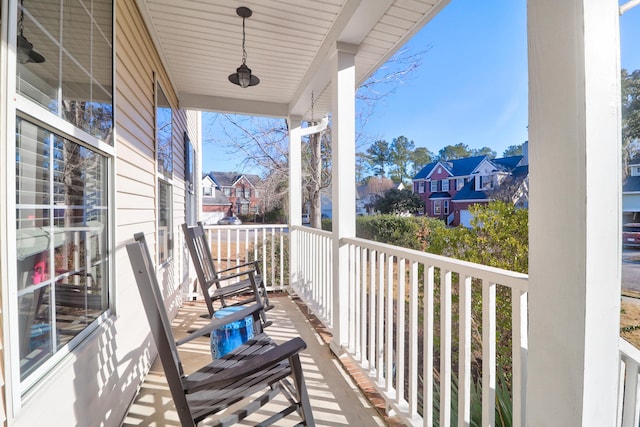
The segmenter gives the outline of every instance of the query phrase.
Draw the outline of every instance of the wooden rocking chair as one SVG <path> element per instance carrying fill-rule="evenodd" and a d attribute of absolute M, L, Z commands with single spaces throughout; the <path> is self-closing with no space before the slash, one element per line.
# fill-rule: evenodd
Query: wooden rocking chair
<path fill-rule="evenodd" d="M 198 222 L 196 226 L 188 226 L 185 222 L 182 226 L 186 241 L 197 275 L 198 279 L 209 313 L 208 317 L 212 317 L 215 311 L 214 302 L 219 301 L 221 307 L 226 307 L 230 305 L 242 305 L 256 302 L 257 298 L 261 299 L 264 309 L 260 314 L 263 327 L 268 327 L 272 323 L 267 320 L 265 312 L 274 307 L 269 302 L 267 291 L 259 269 L 259 261 L 249 262 L 218 271 L 212 258 L 209 244 L 202 223 Z M 245 296 L 229 305 L 229 298 L 236 296 Z"/>
<path fill-rule="evenodd" d="M 269 336 L 262 332 L 259 314 L 263 308 L 260 300 L 220 319 L 214 319 L 205 327 L 176 342 L 174 338 L 146 243 L 138 234 L 135 242 L 127 245 L 127 249 L 144 307 L 182 427 L 192 427 L 211 415 L 216 414 L 221 416 L 214 421 L 213 426 L 227 426 L 240 421 L 263 406 L 280 393 L 284 395 L 291 405 L 259 424 L 268 426 L 294 412 L 298 412 L 303 421 L 298 425 L 315 426 L 298 353 L 306 348 L 306 343 L 299 337 L 292 339 L 281 345 L 276 345 Z M 253 315 L 256 335 L 231 352 L 190 374 L 185 374 L 177 350 L 178 346 L 218 329 L 225 325 L 245 318 Z M 233 405 L 235 407 L 223 414 L 219 413 Z M 236 409 L 237 404 L 242 406 Z"/>

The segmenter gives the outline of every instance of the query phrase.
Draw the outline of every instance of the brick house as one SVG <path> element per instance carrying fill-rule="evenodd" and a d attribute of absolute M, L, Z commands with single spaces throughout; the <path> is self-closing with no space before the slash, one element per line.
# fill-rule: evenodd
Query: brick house
<path fill-rule="evenodd" d="M 214 197 L 215 193 L 207 188 L 219 190 L 229 203 L 227 211 L 227 215 L 248 214 L 259 214 L 261 211 L 260 186 L 261 180 L 259 176 L 251 174 L 240 174 L 236 172 L 210 172 L 203 176 L 203 197 Z M 209 191 L 211 196 L 204 194 L 205 191 Z M 213 185 L 207 181 L 207 177 L 213 184 Z M 210 187 L 205 187 L 206 183 Z"/>
<path fill-rule="evenodd" d="M 421 197 L 425 204 L 424 215 L 442 219 L 449 225 L 469 225 L 471 218 L 469 211 L 469 206 L 480 203 L 486 204 L 493 199 L 493 195 L 500 191 L 503 184 L 510 183 L 510 198 L 521 206 L 526 206 L 527 202 L 520 187 L 528 175 L 527 155 L 523 156 L 514 156 L 496 159 L 492 159 L 487 156 L 478 156 L 447 161 L 434 162 L 424 167 L 413 179 L 413 191 Z"/>

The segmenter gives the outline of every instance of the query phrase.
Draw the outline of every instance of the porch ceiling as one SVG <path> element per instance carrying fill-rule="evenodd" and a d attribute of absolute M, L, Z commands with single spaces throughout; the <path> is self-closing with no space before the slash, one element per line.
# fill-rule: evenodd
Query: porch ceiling
<path fill-rule="evenodd" d="M 356 81 L 361 84 L 400 47 L 440 10 L 450 0 L 249 0 L 243 1 L 211 0 L 136 0 L 177 91 L 181 108 L 284 117 L 290 114 L 310 117 L 311 92 L 315 99 L 314 114 L 317 119 L 330 110 L 330 61 L 337 42 L 357 45 L 356 66 Z M 242 19 L 235 14 L 238 6 L 250 7 L 254 15 L 246 20 L 246 38 L 247 64 L 260 79 L 260 85 L 244 89 L 230 83 L 227 78 L 241 64 Z"/>

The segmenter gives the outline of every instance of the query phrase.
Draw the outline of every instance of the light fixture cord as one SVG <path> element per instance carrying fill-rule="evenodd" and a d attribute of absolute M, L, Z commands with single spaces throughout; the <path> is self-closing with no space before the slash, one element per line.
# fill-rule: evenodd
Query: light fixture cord
<path fill-rule="evenodd" d="M 247 55 L 245 47 L 245 18 L 243 17 L 242 37 L 242 48 L 243 52 L 242 57 L 242 62 L 245 66 L 246 65 L 246 61 Z"/>
<path fill-rule="evenodd" d="M 24 6 L 23 4 L 24 0 L 21 0 L 20 5 L 20 16 L 18 26 L 19 24 L 19 31 L 21 36 L 23 36 L 23 31 L 24 23 L 23 25 L 24 17 Z"/>

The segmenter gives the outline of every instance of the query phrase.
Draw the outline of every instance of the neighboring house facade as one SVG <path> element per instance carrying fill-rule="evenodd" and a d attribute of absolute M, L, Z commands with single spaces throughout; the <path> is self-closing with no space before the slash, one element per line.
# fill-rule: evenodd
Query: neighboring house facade
<path fill-rule="evenodd" d="M 203 193 L 208 188 L 214 185 L 230 203 L 227 213 L 228 216 L 236 215 L 240 214 L 244 215 L 255 214 L 260 214 L 262 210 L 260 186 L 261 180 L 259 176 L 252 174 L 239 174 L 236 172 L 210 172 L 203 177 Z M 206 181 L 207 178 L 212 182 Z"/>
<path fill-rule="evenodd" d="M 232 204 L 228 197 L 219 189 L 211 177 L 207 175 L 202 180 L 201 186 L 202 188 L 202 209 L 200 219 L 203 224 L 208 225 L 217 224 L 217 221 L 222 218 L 231 214 Z"/>
<path fill-rule="evenodd" d="M 622 204 L 623 210 L 623 223 L 634 222 L 640 222 L 640 156 L 637 156 L 629 161 L 629 175 L 623 182 Z"/>
<path fill-rule="evenodd" d="M 472 217 L 469 211 L 469 207 L 476 204 L 485 204 L 494 199 L 496 195 L 502 191 L 506 191 L 506 183 L 515 188 L 514 194 L 509 196 L 518 202 L 519 207 L 528 205 L 527 193 L 521 189 L 521 185 L 528 174 L 527 155 L 515 156 L 496 159 L 492 159 L 487 156 L 478 156 L 447 161 L 438 161 L 425 166 L 413 179 L 413 191 L 420 196 L 424 203 L 424 215 L 444 220 L 447 225 L 455 226 L 460 225 L 469 226 Z M 514 172 L 517 172 L 517 182 L 514 187 Z"/>

